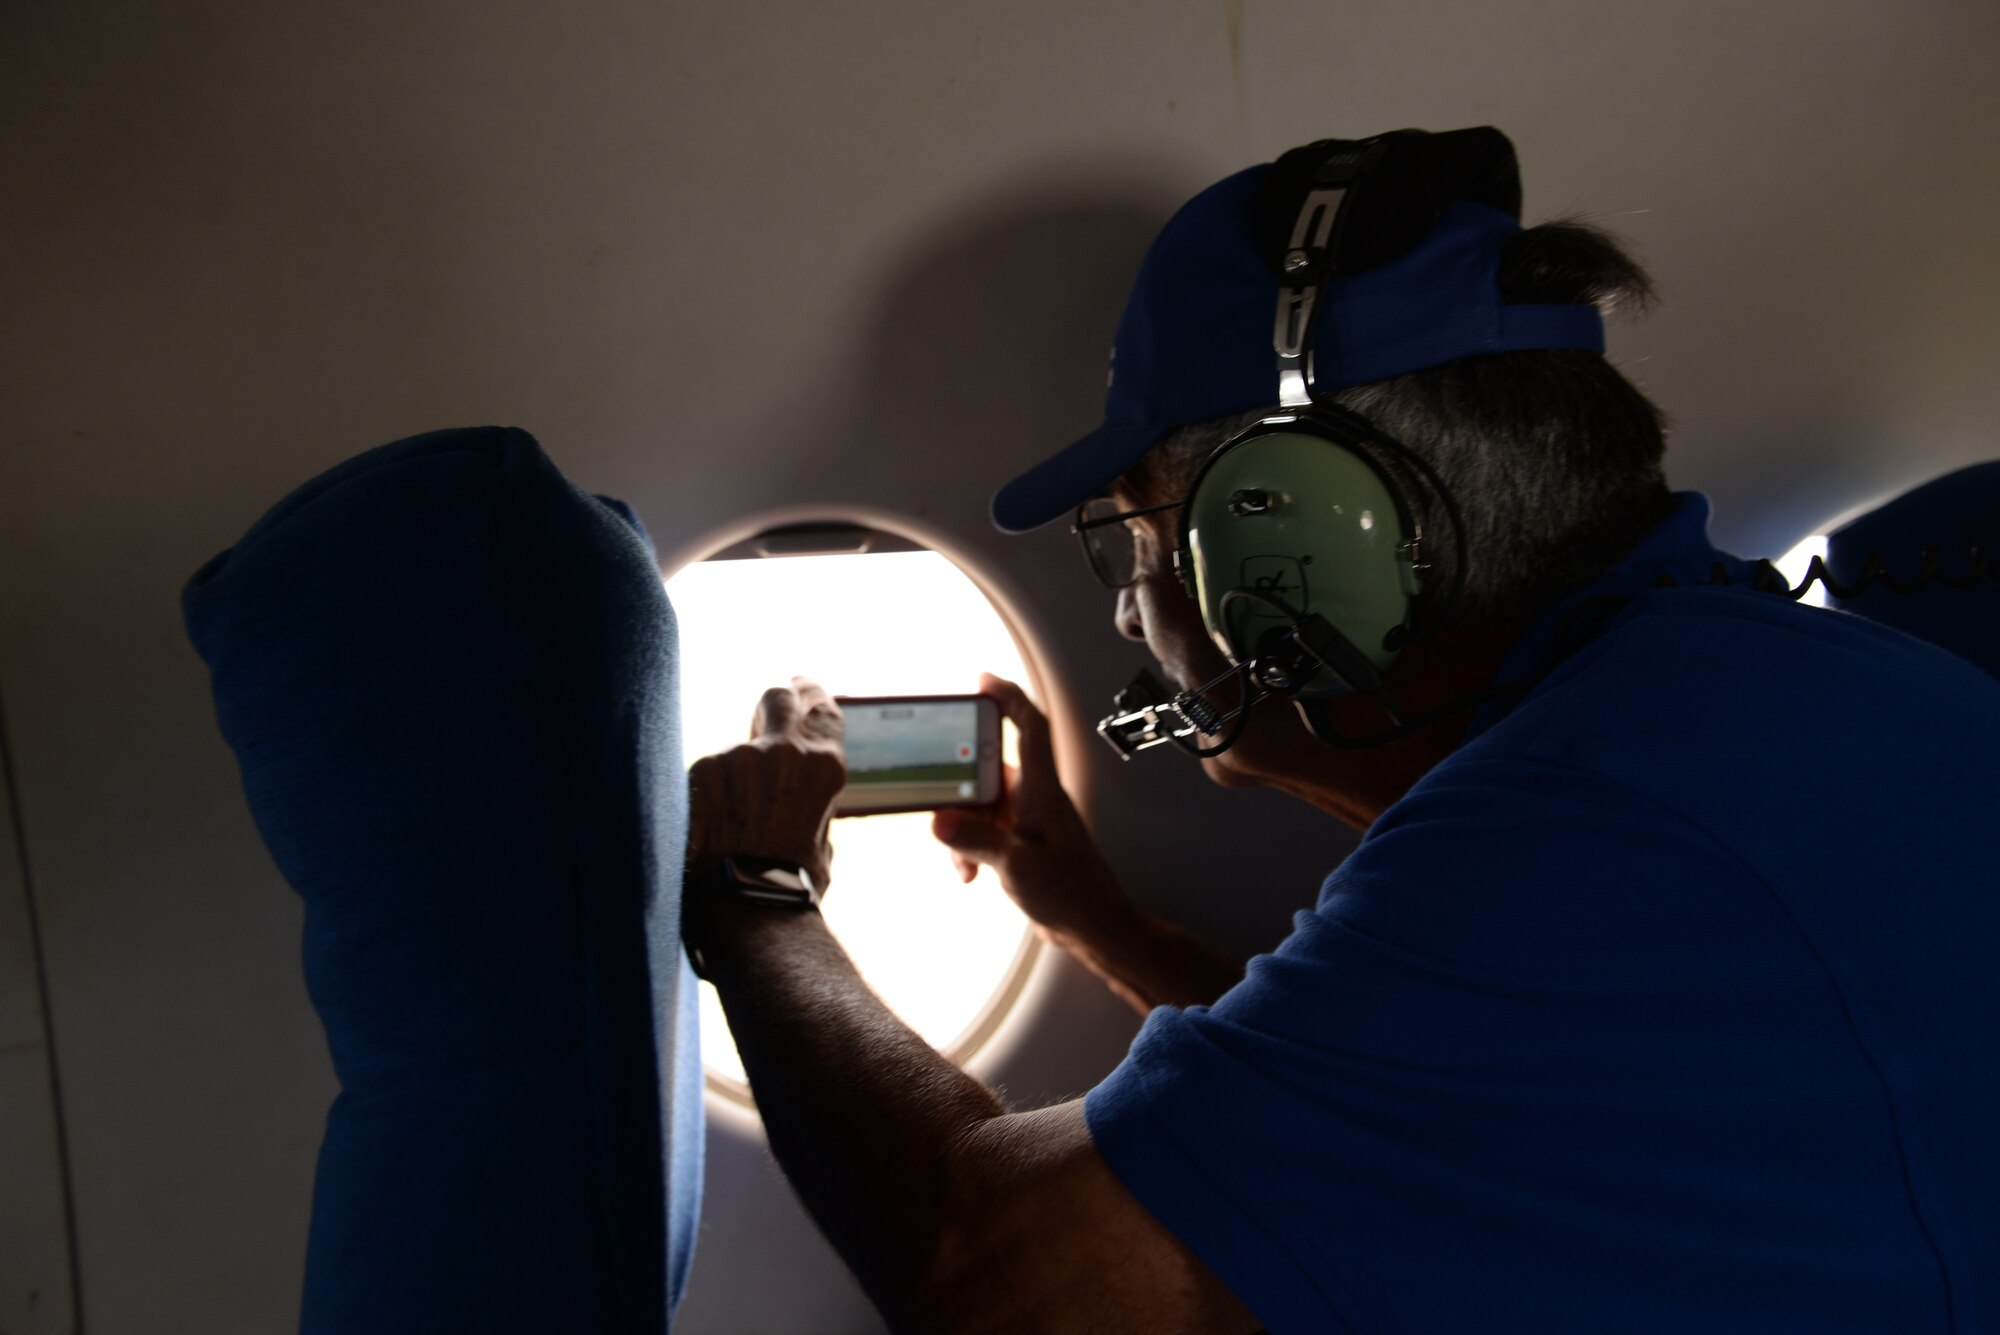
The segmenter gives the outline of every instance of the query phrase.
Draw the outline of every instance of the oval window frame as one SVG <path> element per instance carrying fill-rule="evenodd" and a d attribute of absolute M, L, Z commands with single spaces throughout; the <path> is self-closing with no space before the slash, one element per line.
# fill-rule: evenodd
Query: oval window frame
<path fill-rule="evenodd" d="M 978 590 L 1013 641 L 1027 675 L 1026 685 L 1050 720 L 1059 769 L 1068 769 L 1067 703 L 1052 694 L 1041 664 L 1045 655 L 1029 633 L 1017 607 L 951 537 L 901 514 L 850 505 L 795 505 L 767 509 L 740 516 L 657 556 L 663 584 L 684 568 L 778 530 L 849 526 L 870 529 L 943 557 Z M 1009 1038 L 1025 1030 L 1048 986 L 1052 952 L 1031 922 L 1001 981 L 964 1030 L 947 1046 L 938 1049 L 950 1062 L 976 1076 L 998 1064 L 1011 1049 Z M 716 1073 L 703 1061 L 704 1093 L 709 1113 L 761 1135 L 762 1122 L 747 1082 Z M 1073 795 L 1088 824 L 1084 801 Z"/>

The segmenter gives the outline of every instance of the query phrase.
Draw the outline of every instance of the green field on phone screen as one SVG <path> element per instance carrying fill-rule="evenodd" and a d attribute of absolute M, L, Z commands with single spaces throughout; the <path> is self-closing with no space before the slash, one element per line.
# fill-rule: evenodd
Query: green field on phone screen
<path fill-rule="evenodd" d="M 867 770 L 849 770 L 848 784 L 943 782 L 972 781 L 977 779 L 977 767 L 975 763 L 893 767 Z"/>

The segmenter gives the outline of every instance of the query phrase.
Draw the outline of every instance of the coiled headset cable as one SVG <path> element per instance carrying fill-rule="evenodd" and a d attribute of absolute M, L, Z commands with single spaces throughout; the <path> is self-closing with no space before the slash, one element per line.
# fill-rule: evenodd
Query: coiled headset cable
<path fill-rule="evenodd" d="M 2000 573 L 1986 544 L 1975 544 L 1969 549 L 1973 561 L 1963 574 L 1951 575 L 1944 572 L 1942 548 L 1934 546 L 1922 550 L 1919 570 L 1907 580 L 1894 577 L 1877 551 L 1868 551 L 1861 573 L 1850 583 L 1836 580 L 1821 555 L 1814 554 L 1798 585 L 1792 586 L 1769 559 L 1759 559 L 1750 586 L 1759 591 L 1782 594 L 1796 602 L 1817 582 L 1834 598 L 1853 599 L 1877 583 L 1885 591 L 1901 594 L 1913 593 L 1932 586 L 1955 590 L 1971 589 L 1986 580 L 2000 585 Z M 1715 562 L 1707 586 L 1732 586 L 1725 563 Z M 1676 587 L 1680 583 L 1670 574 L 1661 574 L 1654 587 Z"/>

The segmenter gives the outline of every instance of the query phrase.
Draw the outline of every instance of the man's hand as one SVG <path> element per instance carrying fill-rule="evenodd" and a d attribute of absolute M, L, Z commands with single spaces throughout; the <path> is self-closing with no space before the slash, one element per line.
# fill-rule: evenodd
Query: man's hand
<path fill-rule="evenodd" d="M 1047 719 L 1015 684 L 986 673 L 980 692 L 993 697 L 1020 733 L 1020 768 L 1006 768 L 1002 797 L 989 814 L 959 809 L 940 810 L 933 818 L 933 834 L 950 848 L 962 879 L 971 881 L 981 864 L 994 867 L 1005 890 L 1044 935 L 1070 952 L 1142 1014 L 1159 1004 L 1210 1004 L 1241 977 L 1243 964 L 1182 929 L 1149 916 L 1134 904 L 1117 880 L 1057 777 Z"/>
<path fill-rule="evenodd" d="M 689 769 L 690 815 L 687 867 L 700 870 L 724 856 L 741 855 L 782 858 L 805 866 L 822 889 L 828 884 L 831 855 L 828 834 L 833 800 L 845 783 L 842 714 L 822 686 L 797 676 L 790 687 L 774 687 L 761 697 L 753 718 L 750 740 L 723 753 L 702 757 Z"/>
<path fill-rule="evenodd" d="M 1002 798 L 988 811 L 946 808 L 933 815 L 933 835 L 949 847 L 962 880 L 970 882 L 982 865 L 994 867 L 1004 890 L 1044 933 L 1069 946 L 1137 929 L 1138 913 L 1100 853 L 1056 773 L 1047 719 L 1015 683 L 984 673 L 979 691 L 995 699 L 1019 732 L 1020 766 L 1004 768 Z"/>

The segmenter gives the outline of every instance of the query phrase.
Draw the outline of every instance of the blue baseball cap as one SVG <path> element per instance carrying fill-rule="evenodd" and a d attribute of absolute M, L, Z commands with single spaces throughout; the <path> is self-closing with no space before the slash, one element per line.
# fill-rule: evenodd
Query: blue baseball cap
<path fill-rule="evenodd" d="M 1130 469 L 1169 429 L 1273 405 L 1279 399 L 1272 336 L 1281 278 L 1269 254 L 1267 184 L 1271 163 L 1234 174 L 1191 199 L 1162 229 L 1147 253 L 1117 331 L 1102 426 L 1002 487 L 992 499 L 991 517 L 1002 532 L 1024 533 L 1069 512 Z M 1481 354 L 1524 349 L 1605 349 L 1602 317 L 1594 306 L 1507 304 L 1500 299 L 1498 272 L 1503 245 L 1519 228 L 1517 182 L 1511 197 L 1497 196 L 1502 206 L 1468 197 L 1446 203 L 1417 243 L 1376 265 L 1334 277 L 1317 311 L 1314 336 L 1316 387 L 1328 393 Z"/>

